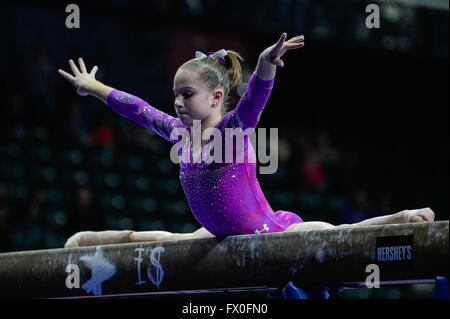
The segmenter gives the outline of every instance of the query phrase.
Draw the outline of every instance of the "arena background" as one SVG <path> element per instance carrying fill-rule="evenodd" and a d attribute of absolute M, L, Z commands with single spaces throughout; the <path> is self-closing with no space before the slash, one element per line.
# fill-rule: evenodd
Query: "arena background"
<path fill-rule="evenodd" d="M 89 70 L 95 63 L 100 67 L 96 77 L 106 84 L 138 96 L 164 112 L 174 116 L 172 82 L 177 66 L 194 57 L 195 50 L 206 52 L 224 48 L 238 50 L 245 59 L 245 79 L 254 69 L 260 52 L 277 41 L 283 31 L 289 37 L 305 34 L 306 47 L 284 55 L 285 68 L 278 69 L 272 94 L 260 120 L 259 127 L 279 129 L 279 166 L 274 175 L 259 175 L 260 184 L 272 208 L 296 212 L 306 221 L 322 220 L 335 224 L 356 222 L 363 219 L 406 209 L 429 207 L 435 211 L 437 220 L 448 220 L 448 171 L 449 155 L 448 132 L 448 1 L 309 1 L 305 0 L 261 1 L 83 1 L 79 0 L 80 29 L 68 29 L 65 25 L 67 3 L 19 1 L 0 3 L 0 27 L 2 38 L 0 69 L 3 94 L 0 122 L 0 252 L 55 248 L 62 247 L 69 236 L 80 230 L 127 229 L 190 232 L 200 227 L 191 214 L 178 178 L 178 166 L 170 161 L 169 150 L 172 145 L 153 133 L 116 114 L 94 97 L 79 97 L 72 86 L 57 74 L 57 68 L 69 70 L 67 59 L 83 57 Z M 366 29 L 366 5 L 377 3 L 381 10 L 381 28 Z M 414 292 L 396 289 L 385 292 L 386 297 L 414 296 Z"/>

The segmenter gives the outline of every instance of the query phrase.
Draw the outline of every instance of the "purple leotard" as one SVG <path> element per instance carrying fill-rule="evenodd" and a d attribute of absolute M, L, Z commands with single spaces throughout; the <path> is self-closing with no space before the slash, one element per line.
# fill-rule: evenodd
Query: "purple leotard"
<path fill-rule="evenodd" d="M 180 180 L 192 212 L 199 223 L 214 235 L 226 235 L 280 232 L 292 224 L 304 222 L 299 216 L 293 213 L 281 210 L 274 212 L 267 201 L 258 182 L 256 175 L 256 158 L 253 146 L 246 135 L 244 138 L 244 162 L 234 161 L 230 163 L 225 161 L 225 128 L 256 128 L 260 114 L 266 104 L 272 89 L 274 80 L 264 81 L 260 79 L 253 73 L 246 91 L 239 102 L 235 110 L 228 112 L 215 127 L 221 131 L 223 161 L 219 163 L 214 161 L 206 161 L 211 151 L 211 143 L 204 144 L 200 157 L 194 162 L 191 153 L 191 126 L 186 127 L 179 118 L 171 116 L 158 110 L 139 98 L 121 91 L 113 90 L 107 98 L 108 106 L 117 113 L 149 129 L 158 134 L 166 140 L 183 146 L 185 152 L 180 154 L 181 148 L 178 153 L 180 157 Z M 170 134 L 174 128 L 178 131 L 183 129 L 190 134 Z M 241 152 L 239 147 L 233 147 L 233 160 L 237 152 Z M 208 143 L 216 137 L 212 136 Z"/>

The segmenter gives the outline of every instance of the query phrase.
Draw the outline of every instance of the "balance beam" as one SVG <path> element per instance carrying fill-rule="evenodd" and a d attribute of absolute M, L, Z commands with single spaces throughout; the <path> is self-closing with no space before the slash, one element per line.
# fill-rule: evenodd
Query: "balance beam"
<path fill-rule="evenodd" d="M 410 283 L 434 280 L 436 276 L 449 276 L 449 225 L 448 220 L 428 223 L 401 224 L 315 231 L 232 236 L 191 240 L 138 243 L 62 249 L 41 250 L 4 253 L 0 254 L 0 297 L 5 298 L 17 297 L 36 298 L 104 296 L 112 296 L 140 294 L 163 294 L 172 292 L 252 287 L 282 287 L 291 281 L 302 287 L 311 286 L 327 286 L 364 285 L 368 276 L 367 265 L 376 265 L 379 269 L 380 283 Z"/>

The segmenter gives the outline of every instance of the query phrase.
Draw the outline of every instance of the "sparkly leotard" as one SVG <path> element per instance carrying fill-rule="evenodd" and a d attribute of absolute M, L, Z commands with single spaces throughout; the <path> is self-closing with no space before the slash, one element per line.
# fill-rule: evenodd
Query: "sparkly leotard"
<path fill-rule="evenodd" d="M 171 116 L 151 106 L 146 102 L 139 98 L 121 91 L 113 90 L 107 98 L 108 106 L 117 113 L 153 131 L 165 139 L 179 146 L 178 154 L 180 161 L 180 180 L 191 210 L 198 222 L 210 232 L 215 235 L 249 234 L 284 231 L 290 224 L 303 222 L 299 216 L 293 213 L 285 211 L 273 211 L 263 193 L 256 177 L 256 158 L 254 149 L 248 137 L 244 135 L 243 148 L 232 146 L 233 160 L 227 162 L 225 158 L 225 137 L 231 129 L 240 128 L 244 131 L 248 128 L 256 128 L 261 112 L 266 104 L 272 89 L 274 80 L 264 81 L 260 79 L 253 73 L 246 91 L 239 102 L 235 110 L 228 112 L 215 127 L 222 133 L 218 138 L 222 138 L 222 161 L 210 161 L 218 147 L 212 147 L 216 137 L 212 135 L 208 143 L 203 146 L 200 156 L 194 160 L 191 154 L 191 145 L 192 127 L 184 125 L 179 118 Z M 244 161 L 239 161 L 237 155 L 243 155 Z M 183 130 L 188 134 L 180 134 Z"/>

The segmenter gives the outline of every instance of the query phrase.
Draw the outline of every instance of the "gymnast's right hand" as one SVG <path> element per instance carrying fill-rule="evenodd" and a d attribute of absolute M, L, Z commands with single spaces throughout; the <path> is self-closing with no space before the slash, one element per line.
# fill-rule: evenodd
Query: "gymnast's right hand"
<path fill-rule="evenodd" d="M 76 88 L 77 92 L 80 96 L 85 96 L 94 92 L 96 88 L 100 83 L 95 79 L 95 75 L 99 67 L 95 65 L 92 69 L 90 73 L 88 73 L 86 67 L 82 58 L 79 58 L 78 60 L 80 68 L 78 68 L 72 59 L 69 60 L 69 64 L 73 73 L 73 75 L 66 72 L 58 68 L 58 73 L 62 76 L 68 81 Z"/>

